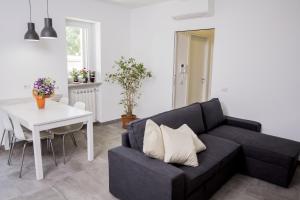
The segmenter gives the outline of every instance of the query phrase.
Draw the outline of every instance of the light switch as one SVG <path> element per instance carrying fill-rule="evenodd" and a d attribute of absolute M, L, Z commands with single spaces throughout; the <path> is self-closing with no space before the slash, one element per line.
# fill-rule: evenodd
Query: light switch
<path fill-rule="evenodd" d="M 229 92 L 228 91 L 228 88 L 222 88 L 221 91 L 225 93 Z"/>
<path fill-rule="evenodd" d="M 24 89 L 26 90 L 31 89 L 31 85 L 24 85 Z"/>

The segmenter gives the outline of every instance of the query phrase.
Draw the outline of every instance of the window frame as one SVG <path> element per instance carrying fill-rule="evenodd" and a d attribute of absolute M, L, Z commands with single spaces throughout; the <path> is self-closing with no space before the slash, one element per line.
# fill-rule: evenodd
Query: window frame
<path fill-rule="evenodd" d="M 93 28 L 93 24 L 87 22 L 76 20 L 67 19 L 65 28 L 68 27 L 74 27 L 81 28 L 82 30 L 81 50 L 82 56 L 82 60 L 83 66 L 81 67 L 86 67 L 88 71 L 89 69 L 90 71 L 90 60 L 92 49 L 92 42 Z M 69 56 L 67 53 L 67 61 L 69 64 Z M 68 68 L 68 72 L 72 70 Z"/>

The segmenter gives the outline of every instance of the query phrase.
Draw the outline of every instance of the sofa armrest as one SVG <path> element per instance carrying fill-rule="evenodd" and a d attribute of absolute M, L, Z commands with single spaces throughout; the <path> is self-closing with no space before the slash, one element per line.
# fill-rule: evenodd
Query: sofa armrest
<path fill-rule="evenodd" d="M 118 198 L 124 200 L 152 200 L 156 199 L 163 200 L 184 200 L 184 174 L 182 170 L 159 160 L 149 158 L 139 151 L 129 148 L 121 146 L 108 151 L 109 167 L 109 186 L 110 192 Z"/>
<path fill-rule="evenodd" d="M 122 134 L 122 146 L 127 147 L 131 148 L 130 147 L 132 146 L 130 144 L 128 132 L 126 132 Z"/>
<path fill-rule="evenodd" d="M 261 123 L 254 121 L 242 119 L 232 117 L 228 116 L 225 116 L 225 124 L 238 127 L 243 128 L 254 131 L 259 132 L 261 131 Z"/>

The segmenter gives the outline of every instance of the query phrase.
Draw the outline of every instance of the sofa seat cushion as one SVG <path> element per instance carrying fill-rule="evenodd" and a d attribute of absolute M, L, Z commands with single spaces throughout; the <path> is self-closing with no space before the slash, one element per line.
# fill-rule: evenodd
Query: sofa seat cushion
<path fill-rule="evenodd" d="M 149 119 L 153 120 L 157 124 L 160 126 L 162 124 L 171 128 L 176 129 L 183 125 L 183 124 L 187 124 L 195 133 L 201 133 L 205 132 L 204 123 L 202 117 L 202 112 L 201 108 L 200 103 L 196 103 L 185 107 L 181 108 L 162 113 L 151 117 L 135 121 L 129 124 L 128 128 L 129 138 L 130 143 L 131 147 L 137 150 L 142 151 L 143 147 L 144 134 L 146 122 Z"/>
<path fill-rule="evenodd" d="M 222 168 L 227 164 L 233 162 L 231 161 L 237 157 L 240 150 L 240 145 L 228 140 L 206 134 L 199 135 L 199 137 L 207 147 L 206 151 L 197 154 L 199 165 L 198 167 L 191 167 L 179 165 L 175 165 L 179 168 L 184 171 L 185 174 L 186 188 L 185 192 L 187 196 L 190 194 L 204 183 L 214 175 Z"/>
<path fill-rule="evenodd" d="M 257 132 L 241 128 L 226 125 L 222 125 L 208 132 L 208 134 L 220 137 L 231 140 L 242 145 L 243 153 L 244 151 L 245 156 L 272 164 L 281 166 L 287 169 L 291 167 L 297 158 L 300 150 L 300 143 L 286 139 L 264 134 Z"/>

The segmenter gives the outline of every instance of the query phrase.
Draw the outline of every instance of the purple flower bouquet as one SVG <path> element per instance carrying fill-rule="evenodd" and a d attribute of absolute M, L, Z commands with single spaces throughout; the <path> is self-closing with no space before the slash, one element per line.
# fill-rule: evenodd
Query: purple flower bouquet
<path fill-rule="evenodd" d="M 55 90 L 55 81 L 49 78 L 39 78 L 38 80 L 34 82 L 33 89 L 33 94 L 36 99 L 37 104 L 39 109 L 43 109 L 45 106 L 45 98 L 49 98 L 50 97 L 54 94 Z"/>
<path fill-rule="evenodd" d="M 41 97 L 47 98 L 54 94 L 55 88 L 55 81 L 49 78 L 39 78 L 38 80 L 34 82 L 33 90 L 33 94 L 36 96 L 43 96 Z"/>

